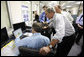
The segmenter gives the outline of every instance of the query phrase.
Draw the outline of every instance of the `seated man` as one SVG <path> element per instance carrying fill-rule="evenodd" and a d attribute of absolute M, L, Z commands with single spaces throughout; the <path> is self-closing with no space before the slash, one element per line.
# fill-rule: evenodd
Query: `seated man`
<path fill-rule="evenodd" d="M 32 48 L 38 50 L 44 46 L 47 46 L 50 42 L 49 38 L 48 38 L 45 36 L 41 35 L 41 33 L 40 33 L 42 29 L 41 27 L 42 27 L 41 23 L 33 23 L 32 27 L 32 31 L 33 35 L 31 37 L 27 37 L 23 39 L 20 39 L 18 36 L 15 40 L 16 47 L 17 45 L 18 47 L 21 46 L 27 46 L 28 48 Z"/>

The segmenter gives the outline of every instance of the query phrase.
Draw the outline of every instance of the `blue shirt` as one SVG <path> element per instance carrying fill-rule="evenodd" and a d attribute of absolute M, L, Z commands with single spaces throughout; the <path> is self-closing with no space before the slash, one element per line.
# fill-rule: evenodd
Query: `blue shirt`
<path fill-rule="evenodd" d="M 77 17 L 76 24 L 84 25 L 83 24 L 83 12 L 82 15 L 81 13 L 79 17 Z"/>
<path fill-rule="evenodd" d="M 46 17 L 45 12 L 44 12 L 40 15 L 39 20 L 41 22 L 45 22 L 45 15 Z M 47 18 L 46 22 L 49 23 L 51 21 Z"/>
<path fill-rule="evenodd" d="M 50 44 L 50 41 L 48 37 L 47 39 L 47 37 L 42 35 L 39 33 L 34 33 L 31 37 L 27 37 L 22 39 L 18 38 L 15 39 L 15 43 L 17 47 L 22 46 L 28 46 L 26 47 L 31 48 L 39 50 L 41 48 Z"/>

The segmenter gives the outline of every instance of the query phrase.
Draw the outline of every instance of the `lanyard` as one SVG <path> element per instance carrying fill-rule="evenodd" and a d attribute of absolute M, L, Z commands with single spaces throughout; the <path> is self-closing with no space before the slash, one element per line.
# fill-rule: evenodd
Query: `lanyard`
<path fill-rule="evenodd" d="M 84 16 L 82 14 L 79 20 L 80 21 L 82 20 L 80 19 Z"/>

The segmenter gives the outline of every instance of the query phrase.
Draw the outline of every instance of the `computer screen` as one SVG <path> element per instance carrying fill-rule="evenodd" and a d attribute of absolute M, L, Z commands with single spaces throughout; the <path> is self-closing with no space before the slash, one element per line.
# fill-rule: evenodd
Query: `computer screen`
<path fill-rule="evenodd" d="M 1 29 L 1 45 L 3 45 L 8 39 L 9 41 L 9 38 L 7 32 L 6 27 L 5 27 Z"/>
<path fill-rule="evenodd" d="M 23 22 L 19 23 L 13 24 L 14 31 L 20 28 L 21 28 L 23 32 L 26 28 L 25 23 L 26 22 Z"/>
<path fill-rule="evenodd" d="M 15 37 L 16 37 L 16 38 L 21 36 L 23 34 L 21 28 L 18 29 L 13 32 Z"/>

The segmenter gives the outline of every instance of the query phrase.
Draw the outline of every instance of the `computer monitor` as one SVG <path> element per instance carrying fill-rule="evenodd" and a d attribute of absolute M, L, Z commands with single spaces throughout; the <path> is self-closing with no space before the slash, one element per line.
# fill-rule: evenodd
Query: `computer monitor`
<path fill-rule="evenodd" d="M 21 28 L 18 29 L 13 32 L 15 37 L 17 38 L 18 37 L 22 36 L 23 33 L 22 32 Z"/>
<path fill-rule="evenodd" d="M 26 27 L 25 22 L 23 22 L 19 23 L 13 24 L 14 31 L 20 28 L 22 29 L 22 31 L 26 30 Z"/>
<path fill-rule="evenodd" d="M 1 29 L 1 47 L 7 40 L 8 42 L 9 38 L 7 32 L 6 27 L 5 27 Z"/>

